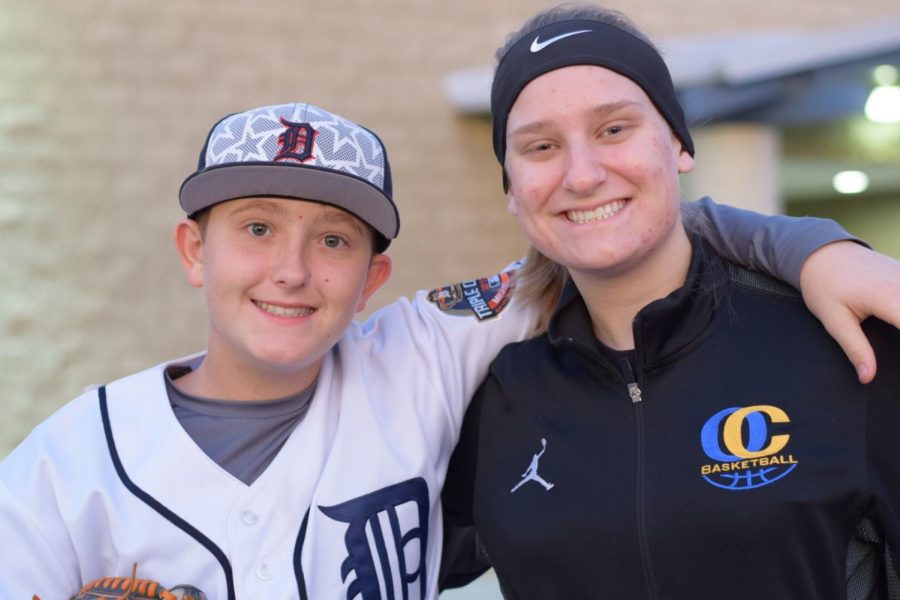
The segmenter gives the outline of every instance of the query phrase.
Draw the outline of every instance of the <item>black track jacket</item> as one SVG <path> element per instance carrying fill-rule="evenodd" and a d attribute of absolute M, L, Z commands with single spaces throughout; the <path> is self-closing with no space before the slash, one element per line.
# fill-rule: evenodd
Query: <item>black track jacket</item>
<path fill-rule="evenodd" d="M 574 285 L 568 287 L 546 335 L 507 347 L 498 357 L 469 411 L 449 472 L 443 500 L 448 526 L 448 564 L 472 548 L 452 548 L 453 528 L 474 524 L 508 598 L 545 599 L 845 599 L 845 566 L 848 544 L 861 517 L 872 518 L 895 549 L 900 543 L 900 332 L 872 318 L 864 326 L 880 360 L 877 380 L 863 387 L 840 349 L 805 307 L 795 290 L 765 276 L 725 263 L 696 242 L 686 286 L 642 309 L 633 322 L 635 351 L 617 353 L 601 345 L 593 335 L 589 315 Z M 465 581 L 466 573 L 458 570 L 443 577 L 444 583 Z"/>

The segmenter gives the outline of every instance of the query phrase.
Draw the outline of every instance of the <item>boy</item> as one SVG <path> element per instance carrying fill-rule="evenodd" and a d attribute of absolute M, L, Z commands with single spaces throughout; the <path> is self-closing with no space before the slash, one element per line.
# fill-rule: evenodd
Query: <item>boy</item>
<path fill-rule="evenodd" d="M 213 127 L 201 155 L 198 171 L 183 183 L 179 200 L 189 217 L 177 224 L 175 242 L 191 283 L 204 289 L 209 309 L 209 342 L 207 352 L 160 365 L 81 395 L 43 423 L 0 465 L 0 524 L 6 548 L 0 580 L 4 598 L 68 598 L 88 581 L 132 573 L 170 586 L 181 583 L 196 587 L 210 598 L 346 598 L 435 597 L 441 541 L 439 492 L 465 407 L 491 360 L 505 343 L 525 337 L 534 321 L 511 300 L 509 274 L 448 287 L 388 306 L 362 325 L 351 320 L 389 275 L 392 263 L 383 253 L 399 228 L 383 143 L 370 131 L 319 108 L 299 103 L 258 108 L 227 117 Z"/>
<path fill-rule="evenodd" d="M 398 215 L 392 199 L 390 170 L 381 140 L 370 131 L 319 108 L 299 103 L 255 109 L 223 119 L 211 131 L 196 173 L 183 183 L 179 200 L 190 217 L 178 222 L 174 239 L 191 284 L 204 289 L 209 309 L 208 352 L 155 367 L 82 395 L 45 422 L 0 466 L 0 520 L 8 549 L 0 582 L 6 598 L 67 598 L 93 579 L 136 573 L 165 585 L 190 584 L 212 598 L 323 598 L 394 593 L 425 598 L 433 588 L 439 543 L 437 496 L 464 409 L 490 358 L 509 340 L 523 336 L 531 323 L 527 318 L 464 319 L 451 317 L 420 294 L 414 302 L 400 301 L 364 325 L 350 322 L 390 273 L 391 261 L 383 252 L 398 232 Z M 509 280 L 507 274 L 492 282 L 482 280 L 466 291 L 493 303 L 490 313 L 500 316 L 508 302 Z"/>

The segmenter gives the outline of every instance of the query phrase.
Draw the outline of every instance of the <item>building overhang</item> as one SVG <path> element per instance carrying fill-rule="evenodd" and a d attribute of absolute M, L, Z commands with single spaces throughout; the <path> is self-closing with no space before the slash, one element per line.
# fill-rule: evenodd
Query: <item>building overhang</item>
<path fill-rule="evenodd" d="M 798 30 L 722 33 L 663 40 L 660 45 L 671 72 L 689 123 L 699 125 L 725 121 L 752 121 L 784 126 L 826 121 L 861 112 L 872 86 L 871 69 L 880 64 L 900 65 L 900 15 L 894 18 L 866 25 L 816 32 Z M 444 94 L 459 112 L 471 115 L 489 115 L 492 66 L 483 66 L 451 72 L 444 79 Z"/>

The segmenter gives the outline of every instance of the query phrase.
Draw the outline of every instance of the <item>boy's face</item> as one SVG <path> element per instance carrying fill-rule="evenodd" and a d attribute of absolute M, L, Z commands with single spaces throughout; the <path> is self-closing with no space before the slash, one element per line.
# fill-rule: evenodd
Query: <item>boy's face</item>
<path fill-rule="evenodd" d="M 210 322 L 208 359 L 219 368 L 297 378 L 305 385 L 314 381 L 324 356 L 339 339 L 354 316 L 391 273 L 390 259 L 384 255 L 373 255 L 373 232 L 361 220 L 338 208 L 315 202 L 269 198 L 252 198 L 224 202 L 212 208 L 203 235 L 197 223 L 185 218 L 176 228 L 176 242 L 192 285 L 205 289 Z"/>

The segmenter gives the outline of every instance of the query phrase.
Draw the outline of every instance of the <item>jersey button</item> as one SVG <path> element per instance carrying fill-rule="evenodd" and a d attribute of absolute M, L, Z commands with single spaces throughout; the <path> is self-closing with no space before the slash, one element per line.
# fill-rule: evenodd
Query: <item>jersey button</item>
<path fill-rule="evenodd" d="M 255 525 L 258 521 L 258 515 L 250 510 L 246 510 L 241 513 L 241 519 L 245 524 L 250 526 Z"/>
<path fill-rule="evenodd" d="M 272 575 L 272 571 L 270 567 L 265 563 L 261 563 L 256 569 L 255 573 L 257 577 L 261 580 L 266 580 L 270 579 Z"/>

